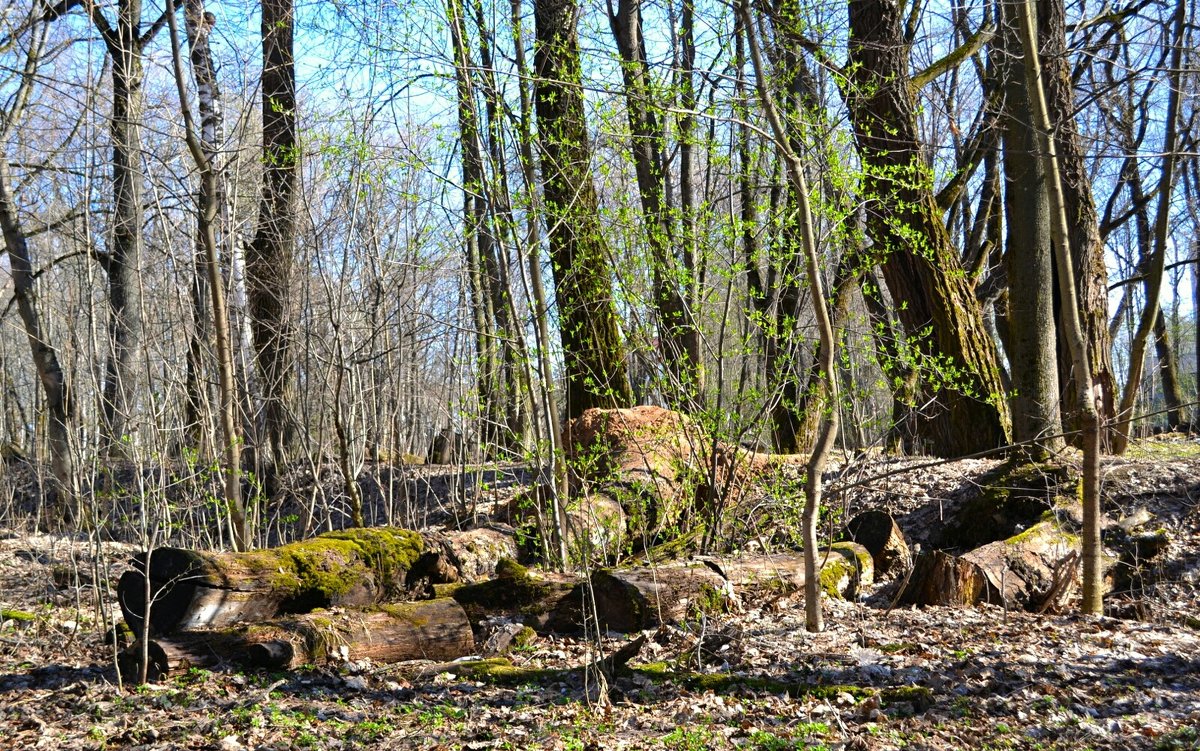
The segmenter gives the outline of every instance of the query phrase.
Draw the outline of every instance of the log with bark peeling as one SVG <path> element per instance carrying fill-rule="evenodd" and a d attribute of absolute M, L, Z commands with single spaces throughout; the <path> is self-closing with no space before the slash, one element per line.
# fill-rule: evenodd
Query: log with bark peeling
<path fill-rule="evenodd" d="M 1052 521 L 1040 523 L 1009 539 L 990 543 L 958 557 L 938 550 L 918 556 L 908 583 L 899 600 L 902 605 L 970 605 L 989 603 L 1038 611 L 1050 608 L 1074 586 L 1078 557 L 1078 538 L 1063 531 Z"/>
<path fill-rule="evenodd" d="M 192 667 L 210 667 L 221 662 L 277 670 L 333 661 L 365 660 L 383 664 L 411 660 L 450 660 L 474 653 L 475 644 L 472 630 L 462 606 L 450 598 L 382 606 L 365 610 L 321 611 L 251 625 L 215 630 L 185 632 L 152 639 L 146 644 L 148 655 L 147 680 L 164 680 Z M 124 680 L 137 680 L 143 645 L 138 642 L 119 655 L 118 666 Z"/>
<path fill-rule="evenodd" d="M 239 553 L 202 552 L 175 548 L 160 548 L 134 557 L 133 569 L 123 574 L 118 585 L 119 603 L 127 622 L 136 634 L 141 632 L 146 603 L 149 595 L 151 633 L 158 634 L 200 628 L 218 628 L 269 619 L 281 613 L 300 613 L 323 607 L 362 605 L 381 601 L 403 590 L 408 572 L 424 548 L 421 536 L 414 532 L 394 528 L 344 529 L 277 548 Z"/>
<path fill-rule="evenodd" d="M 561 631 L 575 632 L 599 625 L 601 630 L 627 632 L 681 621 L 703 610 L 724 609 L 732 600 L 732 589 L 724 577 L 702 562 L 668 564 L 655 567 L 634 567 L 594 571 L 589 581 L 571 575 L 536 573 L 510 563 L 502 567 L 497 579 L 455 589 L 451 596 L 464 605 L 473 623 L 497 614 L 515 618 L 541 632 Z"/>

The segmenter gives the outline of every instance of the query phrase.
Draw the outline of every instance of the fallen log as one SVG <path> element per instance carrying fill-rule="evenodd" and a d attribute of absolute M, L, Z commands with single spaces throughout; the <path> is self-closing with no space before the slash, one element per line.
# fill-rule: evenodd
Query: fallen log
<path fill-rule="evenodd" d="M 319 611 L 261 623 L 216 630 L 184 632 L 152 639 L 145 644 L 148 655 L 147 680 L 160 681 L 193 667 L 210 667 L 221 662 L 274 670 L 294 669 L 306 664 L 369 660 L 378 664 L 413 660 L 450 660 L 474 653 L 474 636 L 463 608 L 452 599 L 442 599 L 376 606 L 367 610 Z M 136 682 L 142 658 L 142 645 L 139 641 L 119 655 L 118 667 L 124 680 Z"/>
<path fill-rule="evenodd" d="M 730 557 L 707 556 L 699 558 L 723 576 L 738 595 L 775 593 L 784 594 L 802 590 L 806 581 L 804 558 L 801 552 L 779 553 Z M 820 580 L 823 591 L 829 596 L 839 598 L 853 598 L 862 588 L 874 582 L 874 567 L 872 557 L 865 547 L 850 542 L 838 542 L 829 549 L 818 551 L 817 563 L 820 568 Z"/>
<path fill-rule="evenodd" d="M 845 539 L 861 544 L 871 553 L 877 575 L 884 576 L 896 572 L 906 572 L 912 562 L 910 550 L 903 533 L 891 515 L 882 510 L 870 510 L 857 515 L 846 526 Z"/>
<path fill-rule="evenodd" d="M 952 605 L 969 606 L 981 603 L 991 603 L 1006 607 L 1040 611 L 1050 608 L 1070 590 L 1078 573 L 1078 538 L 1063 531 L 1053 522 L 1046 520 L 1009 539 L 990 543 L 958 557 L 939 551 L 918 555 L 908 585 L 898 601 L 906 605 Z"/>
<path fill-rule="evenodd" d="M 118 584 L 119 603 L 126 621 L 136 634 L 141 634 L 147 596 L 150 602 L 149 626 L 153 635 L 200 628 L 218 628 L 268 619 L 282 613 L 298 613 L 320 608 L 371 604 L 396 595 L 405 587 L 407 574 L 423 549 L 422 537 L 414 532 L 394 528 L 346 529 L 277 548 L 240 553 L 203 552 L 176 548 L 161 548 L 135 556 L 132 569 L 123 574 Z"/>
<path fill-rule="evenodd" d="M 702 562 L 676 563 L 653 567 L 635 567 L 595 571 L 587 581 L 572 575 L 530 571 L 512 562 L 505 562 L 498 569 L 496 579 L 453 589 L 449 594 L 464 607 L 472 623 L 478 624 L 488 617 L 501 616 L 512 618 L 541 632 L 576 632 L 597 626 L 606 631 L 628 632 L 681 621 L 701 611 L 710 611 L 726 607 L 732 599 L 732 589 L 724 577 Z"/>
<path fill-rule="evenodd" d="M 409 579 L 413 582 L 420 578 L 426 578 L 431 585 L 458 582 L 471 583 L 485 580 L 491 577 L 501 559 L 516 559 L 520 556 L 515 530 L 501 523 L 462 531 L 433 529 L 421 531 L 425 550 L 413 565 Z"/>

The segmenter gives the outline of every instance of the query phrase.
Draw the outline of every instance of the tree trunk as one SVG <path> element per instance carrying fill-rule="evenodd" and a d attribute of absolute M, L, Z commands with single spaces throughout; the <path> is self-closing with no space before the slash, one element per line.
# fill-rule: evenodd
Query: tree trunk
<path fill-rule="evenodd" d="M 580 10 L 576 0 L 536 0 L 535 99 L 541 145 L 546 219 L 549 229 L 549 244 L 554 273 L 567 385 L 566 417 L 576 417 L 590 407 L 627 407 L 633 404 L 614 301 L 609 255 L 598 213 L 598 202 L 591 176 L 591 153 L 582 92 L 582 76 L 577 26 Z"/>
<path fill-rule="evenodd" d="M 141 275 L 143 231 L 143 183 L 141 130 L 143 69 L 141 41 L 138 37 L 140 18 L 140 2 L 123 3 L 116 34 L 110 33 L 109 53 L 112 58 L 113 105 L 110 129 L 112 144 L 112 180 L 114 204 L 108 251 L 104 265 L 107 273 L 110 310 L 108 333 L 111 350 L 106 366 L 103 388 L 104 431 L 108 451 L 123 454 L 135 392 L 139 389 L 137 359 L 142 331 L 141 308 Z"/>
<path fill-rule="evenodd" d="M 1037 2 L 1038 30 L 1044 64 L 1044 87 L 1060 168 L 1064 206 L 1068 216 L 1069 246 L 1076 275 L 1074 281 L 1090 372 L 1098 392 L 1095 396 L 1101 422 L 1106 424 L 1116 416 L 1116 383 L 1111 360 L 1111 340 L 1108 334 L 1108 277 L 1084 146 L 1075 122 L 1076 107 L 1066 42 L 1065 6 L 1062 0 Z M 1084 417 L 1074 406 L 1078 404 L 1078 370 L 1072 364 L 1065 309 L 1056 284 L 1056 323 L 1058 328 L 1059 380 L 1069 412 L 1063 418 L 1069 430 L 1084 430 Z M 1111 439 L 1109 428 L 1105 428 L 1104 444 Z"/>
<path fill-rule="evenodd" d="M 29 345 L 35 369 L 45 396 L 51 464 L 54 477 L 56 508 L 46 514 L 51 518 L 63 522 L 73 510 L 71 505 L 77 496 L 74 489 L 75 466 L 71 443 L 71 432 L 74 419 L 74 406 L 71 400 L 67 376 L 59 361 L 57 351 L 48 338 L 38 310 L 37 291 L 31 255 L 11 191 L 8 160 L 6 155 L 0 158 L 0 224 L 13 278 L 14 294 Z"/>
<path fill-rule="evenodd" d="M 609 5 L 609 21 L 621 58 L 632 153 L 642 212 L 643 230 L 650 253 L 650 260 L 655 292 L 654 299 L 663 358 L 670 376 L 666 389 L 671 408 L 692 413 L 697 407 L 700 394 L 699 339 L 686 294 L 691 285 L 690 271 L 675 255 L 678 237 L 668 204 L 668 160 L 665 155 L 666 135 L 655 109 L 656 104 L 642 30 L 641 0 L 619 0 L 615 10 Z M 681 141 L 680 149 L 689 156 L 690 167 L 691 145 Z"/>
<path fill-rule="evenodd" d="M 249 308 L 262 383 L 265 412 L 265 428 L 275 466 L 285 463 L 293 431 L 289 412 L 292 400 L 294 361 L 290 298 L 295 294 L 292 283 L 296 233 L 296 192 L 300 162 L 296 125 L 296 91 L 293 46 L 294 8 L 292 0 L 266 0 L 262 3 L 261 34 L 263 48 L 262 89 L 263 181 L 256 233 L 246 252 L 246 270 Z"/>
<path fill-rule="evenodd" d="M 450 598 L 380 606 L 376 609 L 313 613 L 230 629 L 187 633 L 155 638 L 146 645 L 149 658 L 145 679 L 156 682 L 175 677 L 193 667 L 207 667 L 222 662 L 275 671 L 296 669 L 304 665 L 369 660 L 378 665 L 410 660 L 451 660 L 471 654 L 475 648 L 473 632 L 462 607 Z M 137 642 L 118 656 L 118 667 L 124 680 L 137 680 L 143 645 Z"/>
<path fill-rule="evenodd" d="M 1004 97 L 1001 119 L 1004 150 L 1004 198 L 1007 232 L 1004 258 L 1008 281 L 1007 341 L 1013 390 L 1010 402 L 1014 440 L 1031 459 L 1040 460 L 1059 449 L 1063 443 L 1055 329 L 1053 259 L 1049 220 L 1049 200 L 1034 130 L 1028 120 L 1029 107 L 1020 63 L 1021 47 L 1017 26 L 1024 0 L 1004 0 L 1003 22 L 993 54 Z"/>
<path fill-rule="evenodd" d="M 869 199 L 867 229 L 906 334 L 914 338 L 922 370 L 931 370 L 923 380 L 927 397 L 938 402 L 936 412 L 918 424 L 920 435 L 934 455 L 957 456 L 995 448 L 1007 442 L 1008 416 L 993 343 L 983 324 L 982 316 L 943 223 L 930 183 L 926 161 L 917 133 L 915 95 L 909 81 L 909 44 L 905 41 L 900 8 L 893 0 L 853 0 L 849 2 L 850 55 L 844 91 L 865 171 L 863 193 Z"/>

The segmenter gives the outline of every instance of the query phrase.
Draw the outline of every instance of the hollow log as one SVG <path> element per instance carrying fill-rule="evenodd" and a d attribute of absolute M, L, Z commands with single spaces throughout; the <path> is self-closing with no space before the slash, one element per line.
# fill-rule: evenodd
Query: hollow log
<path fill-rule="evenodd" d="M 870 510 L 855 516 L 846 526 L 845 539 L 861 544 L 871 553 L 877 575 L 884 576 L 894 573 L 907 571 L 911 563 L 911 553 L 903 533 L 890 514 L 880 510 Z"/>
<path fill-rule="evenodd" d="M 1005 540 L 990 543 L 958 557 L 939 551 L 923 554 L 917 558 L 909 583 L 899 600 L 900 604 L 968 606 L 986 602 L 1007 607 L 1040 611 L 1051 607 L 1072 588 L 1078 572 L 1078 538 L 1059 529 L 1054 522 L 1046 521 Z"/>
<path fill-rule="evenodd" d="M 152 639 L 147 643 L 149 655 L 147 680 L 159 681 L 192 667 L 208 667 L 222 662 L 274 670 L 294 669 L 306 664 L 368 659 L 376 663 L 390 663 L 416 659 L 450 660 L 474 653 L 474 636 L 463 608 L 452 599 L 442 599 L 376 606 L 366 610 L 318 611 L 261 623 L 216 630 L 184 632 Z M 124 680 L 136 680 L 142 649 L 138 642 L 119 655 L 118 666 Z"/>
<path fill-rule="evenodd" d="M 135 557 L 132 569 L 123 574 L 118 585 L 119 602 L 126 620 L 135 633 L 141 633 L 147 595 L 151 603 L 149 620 L 151 633 L 158 634 L 201 628 L 218 628 L 268 619 L 282 613 L 302 613 L 318 608 L 371 604 L 396 595 L 404 588 L 408 572 L 422 551 L 422 537 L 414 532 L 392 528 L 346 529 L 277 548 L 239 553 L 216 553 L 164 547 Z"/>

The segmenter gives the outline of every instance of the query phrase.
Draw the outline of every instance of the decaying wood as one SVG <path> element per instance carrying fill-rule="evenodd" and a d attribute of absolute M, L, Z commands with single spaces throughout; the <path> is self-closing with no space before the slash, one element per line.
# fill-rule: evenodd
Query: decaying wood
<path fill-rule="evenodd" d="M 889 513 L 879 510 L 871 510 L 858 515 L 849 522 L 846 529 L 846 539 L 862 544 L 870 553 L 875 565 L 875 572 L 881 576 L 907 571 L 911 564 L 911 553 L 903 533 Z"/>
<path fill-rule="evenodd" d="M 902 604 L 931 605 L 973 605 L 984 602 L 1037 611 L 1049 608 L 1070 589 L 1076 569 L 1072 564 L 1078 557 L 1078 538 L 1064 532 L 1048 520 L 1006 540 L 990 543 L 958 557 L 937 551 L 919 556 L 908 585 L 900 600 Z"/>
<path fill-rule="evenodd" d="M 199 628 L 218 628 L 269 619 L 281 613 L 307 612 L 316 608 L 370 604 L 394 596 L 404 588 L 408 571 L 421 553 L 423 544 L 419 533 L 391 528 L 347 529 L 277 548 L 239 553 L 202 552 L 175 548 L 160 548 L 137 556 L 118 584 L 119 602 L 126 621 L 137 634 L 141 632 L 146 599 L 146 578 L 150 583 L 150 627 L 154 635 Z"/>
<path fill-rule="evenodd" d="M 654 567 L 601 570 L 591 574 L 589 597 L 569 598 L 563 604 L 570 609 L 560 615 L 565 620 L 575 621 L 582 627 L 591 620 L 603 631 L 632 632 L 668 623 L 676 623 L 701 612 L 724 609 L 732 601 L 733 591 L 726 579 L 707 565 L 697 562 L 672 564 Z M 581 602 L 583 607 L 576 609 Z"/>
<path fill-rule="evenodd" d="M 421 531 L 425 550 L 413 566 L 411 578 L 426 577 L 431 584 L 462 582 L 469 583 L 483 581 L 491 577 L 501 559 L 517 560 L 519 553 L 515 530 L 505 525 L 493 524 L 462 531 L 433 529 Z"/>
<path fill-rule="evenodd" d="M 146 678 L 153 681 L 169 678 L 190 667 L 208 667 L 221 662 L 277 670 L 333 661 L 368 660 L 379 664 L 417 659 L 450 660 L 473 653 L 475 645 L 473 633 L 463 608 L 452 599 L 441 599 L 381 606 L 367 610 L 321 611 L 260 623 L 224 629 L 184 632 L 148 641 L 149 660 Z M 119 656 L 119 667 L 125 680 L 136 679 L 143 645 L 136 643 Z"/>

